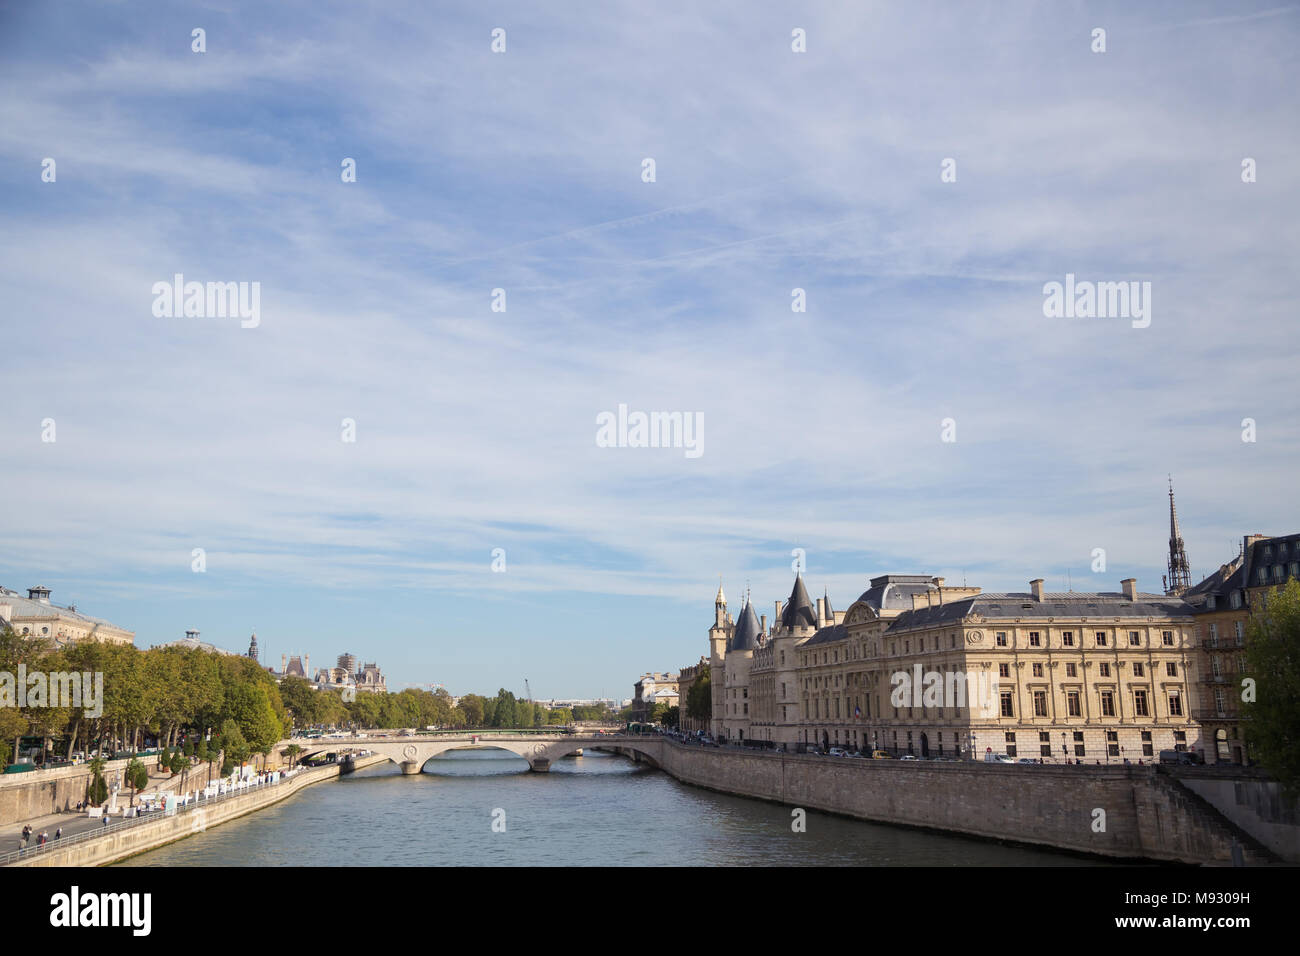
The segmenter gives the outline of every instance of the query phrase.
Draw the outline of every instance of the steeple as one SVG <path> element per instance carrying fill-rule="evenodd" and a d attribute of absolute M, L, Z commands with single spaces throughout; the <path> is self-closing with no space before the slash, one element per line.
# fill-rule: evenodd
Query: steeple
<path fill-rule="evenodd" d="M 247 657 L 257 661 L 259 656 L 257 640 L 255 632 L 252 635 L 250 645 L 247 653 Z"/>
<path fill-rule="evenodd" d="M 1166 595 L 1179 596 L 1190 587 L 1190 572 L 1182 538 L 1179 529 L 1171 477 L 1169 483 L 1170 515 L 1170 528 L 1168 572 L 1164 579 Z"/>

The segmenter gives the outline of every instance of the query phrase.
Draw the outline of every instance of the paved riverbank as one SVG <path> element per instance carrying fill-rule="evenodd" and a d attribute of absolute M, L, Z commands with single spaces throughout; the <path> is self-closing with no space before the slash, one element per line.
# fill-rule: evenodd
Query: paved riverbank
<path fill-rule="evenodd" d="M 104 833 L 64 839 L 38 854 L 29 854 L 9 864 L 13 866 L 96 866 L 106 864 L 156 848 L 275 804 L 313 784 L 337 778 L 341 768 L 337 763 L 322 767 L 303 769 L 292 777 L 276 784 L 239 791 L 183 809 L 172 817 L 159 814 L 156 818 L 112 823 Z M 388 760 L 376 754 L 356 760 L 356 768 L 360 769 Z"/>

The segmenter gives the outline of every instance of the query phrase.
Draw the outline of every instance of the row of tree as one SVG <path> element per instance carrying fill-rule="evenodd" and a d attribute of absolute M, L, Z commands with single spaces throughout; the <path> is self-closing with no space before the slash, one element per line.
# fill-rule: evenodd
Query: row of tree
<path fill-rule="evenodd" d="M 25 707 L 0 706 L 0 766 L 9 763 L 24 736 L 42 740 L 41 763 L 46 759 L 46 742 L 57 741 L 60 755 L 69 759 L 77 751 L 95 752 L 142 749 L 146 739 L 155 739 L 162 748 L 185 747 L 187 756 L 217 759 L 224 752 L 224 763 L 243 763 L 255 754 L 266 754 L 296 727 L 411 728 L 520 728 L 570 724 L 578 720 L 613 720 L 606 706 L 549 709 L 501 689 L 494 698 L 468 694 L 454 704 L 448 692 L 410 689 L 394 694 L 361 693 L 346 703 L 339 691 L 321 690 L 302 678 L 290 676 L 279 682 L 250 658 L 175 647 L 141 650 L 135 647 L 88 642 L 57 650 L 42 640 L 20 635 L 5 623 L 0 634 L 0 671 L 16 675 L 21 664 L 28 673 L 76 672 L 103 675 L 102 713 L 92 719 L 84 715 L 85 707 L 50 707 L 48 699 L 32 700 Z M 192 753 L 195 738 L 203 738 L 205 754 Z"/>

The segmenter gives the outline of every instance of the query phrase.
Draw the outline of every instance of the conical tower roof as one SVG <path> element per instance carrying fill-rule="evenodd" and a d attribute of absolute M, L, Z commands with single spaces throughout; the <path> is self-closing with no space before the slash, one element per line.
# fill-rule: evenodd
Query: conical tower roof
<path fill-rule="evenodd" d="M 810 626 L 815 627 L 817 623 L 815 608 L 810 600 L 801 575 L 797 575 L 793 589 L 782 613 L 781 625 L 785 627 Z"/>
<path fill-rule="evenodd" d="M 734 651 L 755 650 L 759 647 L 760 623 L 751 603 L 747 599 L 736 625 L 729 650 Z"/>

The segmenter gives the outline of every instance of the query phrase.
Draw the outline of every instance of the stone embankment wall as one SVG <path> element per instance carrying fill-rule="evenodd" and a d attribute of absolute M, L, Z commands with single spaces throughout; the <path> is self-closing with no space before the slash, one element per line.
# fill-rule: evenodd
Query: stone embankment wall
<path fill-rule="evenodd" d="M 661 768 L 681 781 L 714 790 L 878 822 L 940 830 L 1117 858 L 1204 863 L 1231 863 L 1235 841 L 1247 863 L 1266 862 L 1273 856 L 1255 840 L 1154 766 L 1041 766 L 882 760 L 746 752 L 727 748 L 703 748 L 664 741 Z"/>
<path fill-rule="evenodd" d="M 0 775 L 0 826 L 73 809 L 84 798 L 91 775 L 88 764 L 50 770 Z M 130 763 L 129 759 L 106 761 L 105 779 L 111 781 Z"/>
<path fill-rule="evenodd" d="M 279 802 L 313 784 L 338 777 L 341 769 L 337 763 L 326 766 L 302 771 L 290 781 L 225 799 L 196 811 L 164 817 L 78 843 L 73 843 L 11 865 L 18 866 L 93 866 L 106 864 L 159 847 Z M 356 760 L 356 770 L 387 761 L 386 757 L 373 755 Z"/>

